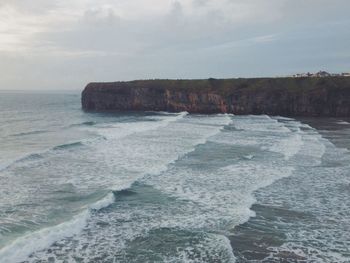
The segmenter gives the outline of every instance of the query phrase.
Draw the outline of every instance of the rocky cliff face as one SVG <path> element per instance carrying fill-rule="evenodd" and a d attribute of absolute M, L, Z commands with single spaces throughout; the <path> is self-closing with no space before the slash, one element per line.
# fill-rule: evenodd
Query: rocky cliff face
<path fill-rule="evenodd" d="M 350 78 L 342 77 L 331 77 L 327 78 L 274 78 L 252 79 L 228 79 L 220 80 L 216 79 L 200 80 L 155 80 L 124 82 L 102 83 L 89 83 L 82 93 L 82 108 L 87 111 L 162 111 L 177 112 L 186 111 L 190 113 L 205 113 L 262 114 L 288 116 L 307 116 L 350 117 Z"/>

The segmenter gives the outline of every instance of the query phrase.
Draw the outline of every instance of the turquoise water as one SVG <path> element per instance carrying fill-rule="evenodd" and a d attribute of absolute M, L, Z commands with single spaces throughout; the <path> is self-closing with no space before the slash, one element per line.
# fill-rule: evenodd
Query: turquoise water
<path fill-rule="evenodd" d="M 0 262 L 281 262 L 349 262 L 350 199 L 349 144 L 350 125 L 346 120 L 334 119 L 321 120 L 309 119 L 300 120 L 265 116 L 199 115 L 159 113 L 85 113 L 81 111 L 80 94 L 2 93 L 0 97 Z"/>

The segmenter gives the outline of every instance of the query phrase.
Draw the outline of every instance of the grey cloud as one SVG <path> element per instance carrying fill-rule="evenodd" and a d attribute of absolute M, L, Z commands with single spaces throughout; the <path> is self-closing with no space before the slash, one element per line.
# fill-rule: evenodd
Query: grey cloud
<path fill-rule="evenodd" d="M 24 13 L 38 14 L 39 15 L 43 13 L 43 12 L 47 12 L 58 7 L 58 3 L 57 0 L 49 0 L 51 1 L 45 0 L 35 0 L 31 1 L 25 0 L 1 0 L 0 3 L 0 8 L 5 6 L 9 6 L 15 8 Z"/>
<path fill-rule="evenodd" d="M 81 21 L 83 24 L 85 23 L 90 26 L 114 26 L 119 23 L 121 19 L 116 13 L 114 9 L 109 7 L 110 8 L 100 8 L 90 9 L 86 10 L 83 16 Z"/>
<path fill-rule="evenodd" d="M 207 5 L 210 1 L 211 0 L 194 0 L 193 3 L 194 6 L 197 7 L 202 7 Z"/>
<path fill-rule="evenodd" d="M 184 1 L 172 1 L 169 8 L 160 13 L 131 18 L 126 15 L 120 15 L 119 7 L 109 0 L 109 4 L 83 8 L 80 12 L 80 16 L 68 25 L 36 34 L 33 43 L 32 54 L 13 55 L 0 53 L 0 68 L 6 76 L 0 81 L 0 88 L 12 86 L 19 87 L 23 82 L 33 88 L 49 88 L 70 87 L 82 88 L 87 81 L 95 81 L 124 80 L 142 78 L 190 78 L 256 76 L 280 75 L 303 71 L 313 71 L 321 69 L 333 71 L 342 71 L 350 67 L 350 23 L 347 12 L 350 7 L 350 1 L 338 0 L 329 1 L 323 0 L 272 0 L 268 1 L 254 0 L 193 0 L 189 10 Z M 42 4 L 41 8 L 55 12 L 57 4 L 48 5 Z M 37 82 L 41 73 L 44 81 Z M 22 9 L 27 7 L 19 4 Z"/>

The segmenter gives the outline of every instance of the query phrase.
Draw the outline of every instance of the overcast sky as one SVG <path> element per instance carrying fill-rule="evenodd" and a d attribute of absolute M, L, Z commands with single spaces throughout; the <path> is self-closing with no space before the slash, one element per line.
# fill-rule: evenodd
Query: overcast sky
<path fill-rule="evenodd" d="M 0 0 L 0 89 L 82 89 L 89 81 L 107 81 L 158 78 L 189 78 L 275 76 L 307 71 L 327 70 L 333 72 L 350 71 L 350 0 L 344 0 Z"/>

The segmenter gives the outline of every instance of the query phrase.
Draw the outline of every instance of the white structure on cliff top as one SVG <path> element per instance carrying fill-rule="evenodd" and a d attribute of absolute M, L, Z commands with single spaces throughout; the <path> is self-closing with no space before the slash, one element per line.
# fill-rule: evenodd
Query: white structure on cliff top
<path fill-rule="evenodd" d="M 292 77 L 298 78 L 305 77 L 326 77 L 337 76 L 350 77 L 350 73 L 332 74 L 325 71 L 320 71 L 316 73 L 309 73 L 311 72 L 305 73 L 300 73 L 292 75 Z"/>

